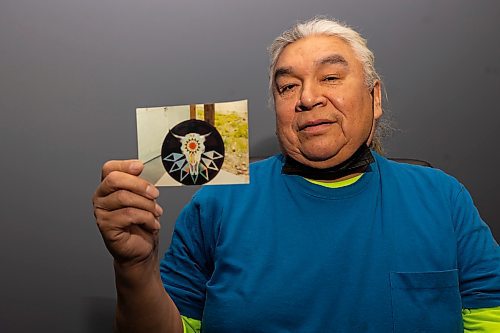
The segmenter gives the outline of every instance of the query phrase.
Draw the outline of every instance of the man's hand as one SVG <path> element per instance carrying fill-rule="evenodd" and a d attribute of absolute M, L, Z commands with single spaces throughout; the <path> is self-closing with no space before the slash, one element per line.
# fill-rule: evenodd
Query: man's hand
<path fill-rule="evenodd" d="M 126 160 L 122 161 L 109 161 L 104 164 L 102 170 L 102 180 L 93 197 L 94 214 L 98 226 L 108 250 L 119 264 L 135 264 L 155 257 L 158 241 L 158 232 L 160 228 L 159 218 L 163 212 L 161 207 L 155 202 L 159 194 L 158 189 L 146 181 L 138 177 L 145 166 L 139 161 L 135 160 Z"/>
<path fill-rule="evenodd" d="M 115 260 L 115 279 L 117 291 L 117 303 L 115 327 L 116 332 L 173 332 L 180 333 L 184 330 L 180 315 L 174 303 L 165 290 L 160 277 L 158 263 L 158 232 L 160 228 L 159 218 L 162 213 L 162 209 L 156 202 L 160 192 L 153 185 L 138 177 L 144 168 L 143 164 L 135 159 L 125 161 L 110 161 L 104 164 L 102 171 L 102 180 L 93 197 L 94 213 L 96 221 L 107 248 Z"/>

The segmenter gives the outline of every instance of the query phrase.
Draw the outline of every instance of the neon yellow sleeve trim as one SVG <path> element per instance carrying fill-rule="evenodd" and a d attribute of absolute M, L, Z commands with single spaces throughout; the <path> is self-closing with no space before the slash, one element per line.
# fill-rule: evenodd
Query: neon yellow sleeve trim
<path fill-rule="evenodd" d="M 181 317 L 183 324 L 183 333 L 200 333 L 201 331 L 201 321 L 196 319 L 190 318 L 183 316 L 181 316 Z"/>
<path fill-rule="evenodd" d="M 338 188 L 348 186 L 353 184 L 359 180 L 363 175 L 364 174 L 360 174 L 360 175 L 341 181 L 335 182 L 321 182 L 319 181 L 306 178 L 305 179 L 314 184 L 330 188 Z"/>
<path fill-rule="evenodd" d="M 464 326 L 464 333 L 491 333 L 500 332 L 500 306 L 499 307 L 475 309 L 463 309 L 462 314 Z M 201 333 L 201 321 L 196 319 L 181 316 L 183 324 L 183 333 Z"/>
<path fill-rule="evenodd" d="M 500 332 L 500 306 L 491 308 L 469 309 L 463 309 L 462 314 L 464 326 L 464 333 L 489 333 Z"/>

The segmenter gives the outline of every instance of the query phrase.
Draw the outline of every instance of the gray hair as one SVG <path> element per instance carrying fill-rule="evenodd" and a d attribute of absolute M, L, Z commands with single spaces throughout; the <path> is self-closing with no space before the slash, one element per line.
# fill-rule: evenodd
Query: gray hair
<path fill-rule="evenodd" d="M 269 80 L 270 103 L 274 106 L 273 97 L 273 90 L 275 85 L 274 78 L 274 73 L 277 61 L 280 55 L 286 46 L 300 39 L 314 35 L 325 35 L 338 37 L 346 42 L 353 50 L 358 59 L 362 65 L 365 78 L 365 83 L 368 89 L 372 89 L 376 81 L 382 81 L 374 66 L 374 54 L 367 46 L 366 40 L 357 32 L 345 24 L 325 17 L 316 17 L 307 21 L 299 22 L 276 38 L 268 49 L 270 57 Z M 390 123 L 381 118 L 376 122 L 375 131 L 370 147 L 380 153 L 383 152 L 381 141 L 382 137 L 388 135 L 391 128 Z"/>

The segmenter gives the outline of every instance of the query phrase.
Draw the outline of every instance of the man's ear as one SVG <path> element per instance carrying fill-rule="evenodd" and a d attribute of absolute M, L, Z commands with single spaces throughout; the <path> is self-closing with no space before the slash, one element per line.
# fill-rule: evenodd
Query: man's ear
<path fill-rule="evenodd" d="M 371 92 L 372 98 L 372 106 L 374 114 L 374 120 L 375 120 L 379 119 L 382 115 L 383 111 L 382 110 L 382 89 L 380 80 L 376 80 L 374 84 L 373 88 Z"/>

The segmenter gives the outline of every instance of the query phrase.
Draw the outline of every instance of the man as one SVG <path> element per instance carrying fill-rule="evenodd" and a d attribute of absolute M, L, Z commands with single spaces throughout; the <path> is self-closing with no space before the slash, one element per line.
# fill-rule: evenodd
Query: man
<path fill-rule="evenodd" d="M 103 179 L 94 196 L 96 220 L 107 247 L 114 257 L 118 300 L 115 326 L 121 332 L 194 332 L 203 327 L 203 332 L 457 332 L 467 329 L 499 329 L 500 313 L 500 251 L 488 228 L 480 218 L 467 191 L 454 179 L 438 170 L 392 162 L 367 148 L 380 149 L 377 131 L 382 114 L 380 80 L 374 68 L 374 58 L 361 36 L 353 30 L 334 21 L 320 18 L 301 23 L 277 38 L 271 48 L 270 86 L 276 111 L 277 133 L 283 154 L 251 165 L 251 185 L 205 187 L 197 193 L 179 216 L 170 248 L 159 268 L 157 247 L 162 209 L 155 202 L 159 191 L 139 177 L 143 167 L 138 161 L 110 161 L 103 166 Z"/>

